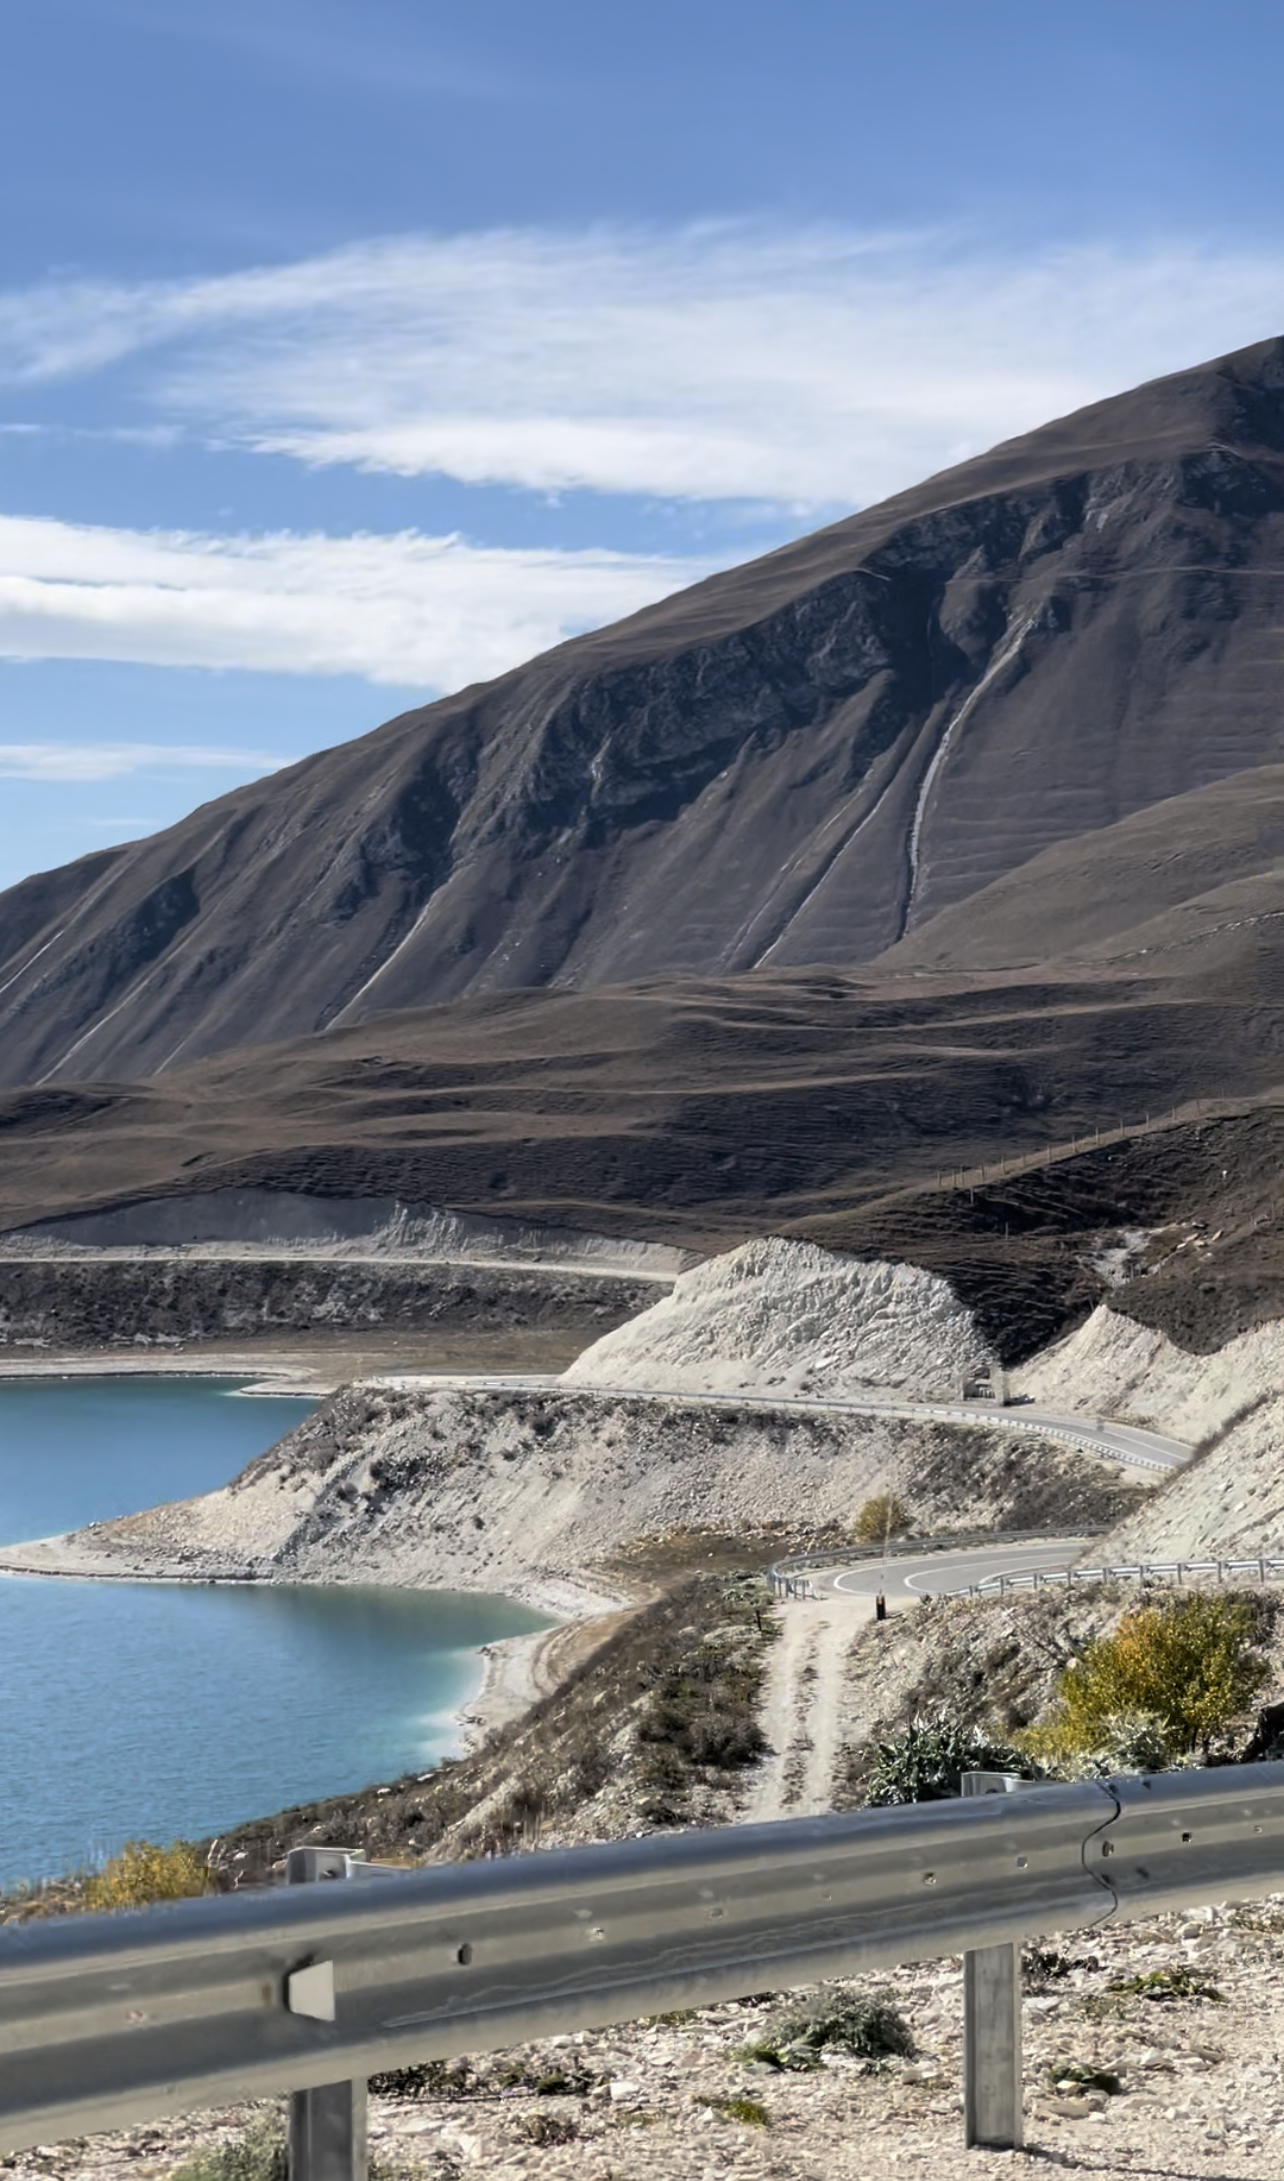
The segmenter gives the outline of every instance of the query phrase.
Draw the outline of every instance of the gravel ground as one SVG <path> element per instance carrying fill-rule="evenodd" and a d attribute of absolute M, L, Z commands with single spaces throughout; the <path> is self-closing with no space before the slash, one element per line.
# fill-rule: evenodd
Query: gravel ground
<path fill-rule="evenodd" d="M 723 2005 L 692 2016 L 549 2040 L 479 2063 L 472 2094 L 371 2101 L 371 2154 L 383 2163 L 438 2177 L 474 2172 L 492 2181 L 759 2181 L 865 2181 L 892 2168 L 952 2178 L 1053 2162 L 1092 2173 L 1276 2181 L 1284 2110 L 1284 1896 L 1256 1908 L 1208 1910 L 1045 1941 L 1078 1966 L 1027 1996 L 1025 2010 L 1026 2150 L 1018 2154 L 965 2152 L 962 2141 L 961 1966 L 957 1960 L 922 1964 L 863 1982 L 889 1991 L 910 2023 L 919 2055 L 874 2066 L 835 2054 L 816 2073 L 783 2073 L 739 2055 L 770 2030 L 775 2003 Z M 217 2133 L 236 2133 L 250 2113 L 211 2114 L 0 2159 L 15 2181 L 165 2176 Z M 1110 1979 L 1190 1963 L 1224 1996 L 1224 2002 L 1111 1997 Z M 1073 2064 L 1114 2074 L 1121 2091 L 1058 2092 L 1050 2086 Z M 503 2087 L 503 2074 L 539 2079 L 555 2071 L 590 2078 L 575 2095 L 538 2095 L 526 2082 Z M 721 2100 L 752 2098 L 766 2110 L 767 2127 L 724 2116 Z"/>

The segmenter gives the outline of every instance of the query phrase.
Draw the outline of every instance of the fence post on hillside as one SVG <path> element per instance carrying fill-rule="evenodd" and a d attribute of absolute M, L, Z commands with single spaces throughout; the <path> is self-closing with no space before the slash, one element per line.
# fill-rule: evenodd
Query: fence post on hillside
<path fill-rule="evenodd" d="M 964 2109 L 966 2146 L 1002 2150 L 1023 2148 L 1022 2074 L 1021 1951 L 1019 1943 L 1003 1944 L 964 1952 Z M 964 1797 L 1009 1792 L 1029 1784 L 1007 1774 L 972 1772 L 962 1774 L 961 1792 Z"/>
<path fill-rule="evenodd" d="M 289 2104 L 289 2181 L 367 2181 L 367 2086 L 364 2077 L 291 2093 Z M 354 1861 L 362 1860 L 341 1850 L 317 1847 L 292 1849 L 287 1856 L 285 1878 L 290 1884 L 349 1879 Z M 289 2010 L 334 2020 L 333 1963 L 315 1963 L 289 1978 Z"/>

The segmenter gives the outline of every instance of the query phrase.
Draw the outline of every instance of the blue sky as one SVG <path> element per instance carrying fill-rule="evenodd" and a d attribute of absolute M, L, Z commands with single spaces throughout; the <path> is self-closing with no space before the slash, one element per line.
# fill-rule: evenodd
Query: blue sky
<path fill-rule="evenodd" d="M 1096 396 L 1284 329 L 1284 134 L 1278 122 L 1284 14 L 1260 0 L 1118 0 L 1055 12 L 994 1 L 878 0 L 649 0 L 646 8 L 541 0 L 7 0 L 0 134 L 0 883 L 163 824 L 236 782 L 520 659 Z"/>

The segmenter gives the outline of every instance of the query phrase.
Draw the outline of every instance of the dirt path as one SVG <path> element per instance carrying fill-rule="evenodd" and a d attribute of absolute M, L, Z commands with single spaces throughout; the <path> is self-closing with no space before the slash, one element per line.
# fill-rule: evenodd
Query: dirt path
<path fill-rule="evenodd" d="M 742 1817 L 746 1823 L 821 1814 L 830 1808 L 834 1770 L 841 1742 L 841 1703 L 846 1655 L 869 1616 L 846 1599 L 790 1600 L 780 1611 L 781 1635 L 773 1647 L 761 1721 L 769 1746 Z"/>

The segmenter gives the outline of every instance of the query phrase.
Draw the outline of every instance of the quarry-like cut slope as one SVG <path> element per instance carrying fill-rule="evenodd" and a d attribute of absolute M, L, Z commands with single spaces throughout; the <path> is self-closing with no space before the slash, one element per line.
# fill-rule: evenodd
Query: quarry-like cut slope
<path fill-rule="evenodd" d="M 1068 1400 L 1159 1429 L 1195 1445 L 1195 1459 L 1093 1551 L 1108 1562 L 1239 1559 L 1284 1553 L 1284 1320 L 1267 1320 L 1210 1353 L 1187 1353 L 1155 1329 L 1099 1307 L 1082 1327 L 1014 1377 L 1018 1390 L 1050 1406 Z"/>
<path fill-rule="evenodd" d="M 10 1083 L 148 1076 L 223 1050 L 369 1020 L 382 1012 L 505 990 L 868 960 L 1045 849 L 1279 756 L 1278 630 L 1284 603 L 1284 342 L 1272 341 L 1087 409 L 644 613 L 218 800 L 157 837 L 24 882 L 0 899 L 0 1078 Z"/>
<path fill-rule="evenodd" d="M 749 1244 L 680 1275 L 670 1292 L 647 1310 L 597 1340 L 564 1373 L 568 1384 L 676 1392 L 752 1393 L 833 1398 L 885 1389 L 909 1400 L 958 1395 L 961 1383 L 987 1370 L 994 1359 L 974 1322 L 945 1281 L 908 1265 L 861 1261 L 804 1243 L 771 1238 Z"/>

